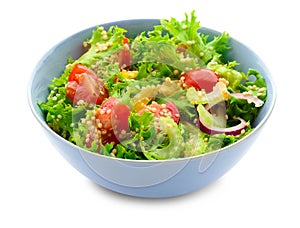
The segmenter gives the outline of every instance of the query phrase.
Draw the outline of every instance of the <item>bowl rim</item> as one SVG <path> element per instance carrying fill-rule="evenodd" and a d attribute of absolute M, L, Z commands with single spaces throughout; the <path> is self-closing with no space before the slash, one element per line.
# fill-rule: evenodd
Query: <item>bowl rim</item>
<path fill-rule="evenodd" d="M 265 115 L 253 130 L 248 134 L 242 138 L 231 144 L 222 148 L 206 153 L 194 156 L 179 158 L 168 159 L 160 160 L 137 160 L 122 158 L 113 157 L 104 155 L 90 151 L 80 147 L 77 145 L 72 143 L 58 134 L 49 127 L 45 121 L 45 119 L 40 118 L 40 116 L 36 113 L 33 102 L 31 94 L 33 81 L 34 81 L 36 73 L 46 59 L 56 47 L 60 45 L 70 38 L 85 31 L 92 30 L 96 28 L 96 26 L 107 26 L 109 27 L 116 24 L 125 23 L 140 22 L 145 21 L 143 22 L 159 23 L 160 19 L 145 19 L 133 19 L 121 20 L 110 22 L 100 24 L 83 29 L 81 31 L 74 33 L 52 46 L 41 58 L 37 63 L 32 71 L 31 76 L 27 90 L 27 99 L 31 110 L 33 114 L 42 127 L 54 137 L 58 140 L 63 142 L 67 144 L 75 149 L 79 150 L 80 152 L 89 153 L 104 159 L 111 159 L 116 161 L 132 163 L 154 163 L 177 162 L 199 159 L 208 156 L 220 153 L 225 152 L 232 147 L 234 147 L 239 144 L 246 140 L 257 132 L 267 121 L 270 117 L 275 105 L 277 97 L 277 91 L 273 77 L 270 71 L 261 58 L 257 55 L 255 51 L 245 44 L 241 42 L 237 39 L 231 36 L 230 35 L 230 39 L 249 50 L 256 58 L 260 60 L 260 64 L 266 73 L 269 84 L 267 88 L 272 88 L 272 100 L 269 101 L 270 103 Z M 214 33 L 220 33 L 219 31 L 209 28 L 210 27 L 201 26 L 200 30 L 201 29 Z M 268 95 L 267 99 L 270 97 Z"/>

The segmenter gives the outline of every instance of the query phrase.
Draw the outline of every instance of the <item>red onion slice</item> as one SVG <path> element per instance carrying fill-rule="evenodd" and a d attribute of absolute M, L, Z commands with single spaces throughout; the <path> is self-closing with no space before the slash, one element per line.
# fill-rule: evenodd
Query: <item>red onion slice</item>
<path fill-rule="evenodd" d="M 247 128 L 248 124 L 246 121 L 241 118 L 237 117 L 236 120 L 237 118 L 240 122 L 240 123 L 234 126 L 226 128 L 217 127 L 213 126 L 209 126 L 202 121 L 200 116 L 199 118 L 199 126 L 202 131 L 206 133 L 211 135 L 214 134 L 220 134 L 233 135 L 235 136 L 240 134 Z"/>
<path fill-rule="evenodd" d="M 260 107 L 265 103 L 260 99 L 258 98 L 253 96 L 253 95 L 245 93 L 231 93 L 230 95 L 238 99 L 241 99 L 246 100 L 250 103 L 254 103 L 255 105 L 255 107 Z"/>

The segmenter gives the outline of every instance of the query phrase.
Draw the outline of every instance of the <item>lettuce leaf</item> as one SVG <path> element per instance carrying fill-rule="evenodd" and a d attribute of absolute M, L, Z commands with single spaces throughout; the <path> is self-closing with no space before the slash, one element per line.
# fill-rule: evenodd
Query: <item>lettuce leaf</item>
<path fill-rule="evenodd" d="M 159 130 L 160 130 L 152 142 L 153 142 L 150 149 L 146 151 L 143 152 L 147 159 L 151 160 L 155 159 L 158 160 L 167 159 L 178 158 L 182 155 L 181 154 L 184 149 L 184 143 L 183 138 L 181 134 L 181 132 L 177 124 L 170 118 L 161 117 L 158 122 L 159 126 Z"/>
<path fill-rule="evenodd" d="M 236 89 L 240 92 L 246 92 L 251 94 L 254 96 L 256 96 L 264 102 L 267 98 L 267 94 L 266 83 L 263 77 L 258 71 L 253 69 L 249 69 L 247 73 L 247 80 L 240 84 L 236 86 Z M 245 100 L 237 99 L 233 97 L 231 97 L 228 102 L 227 110 L 227 114 L 230 119 L 234 116 L 238 116 L 251 123 L 255 120 L 257 116 L 260 109 L 260 108 L 255 107 L 254 103 L 249 103 Z M 250 78 L 254 77 L 254 79 Z"/>
<path fill-rule="evenodd" d="M 92 37 L 87 41 L 84 44 L 89 47 L 88 51 L 81 56 L 78 60 L 76 60 L 74 64 L 76 63 L 80 63 L 89 67 L 98 61 L 99 59 L 108 58 L 112 61 L 111 56 L 116 55 L 119 51 L 123 49 L 122 39 L 125 37 L 124 34 L 126 31 L 125 29 L 114 26 L 110 27 L 108 31 L 107 32 L 101 27 L 97 26 L 97 27 L 92 33 Z"/>
<path fill-rule="evenodd" d="M 176 20 L 174 17 L 169 20 L 163 19 L 161 23 L 164 29 L 168 31 L 174 39 L 176 44 L 180 44 L 186 46 L 187 50 L 199 57 L 203 61 L 203 65 L 208 63 L 215 55 L 220 54 L 225 50 L 229 49 L 228 38 L 229 38 L 229 34 L 225 32 L 218 36 L 214 37 L 212 41 L 208 42 L 209 37 L 199 33 L 200 26 L 200 22 L 198 21 L 194 11 L 192 11 L 190 15 L 185 14 L 185 20 L 181 21 Z"/>
<path fill-rule="evenodd" d="M 60 77 L 53 79 L 49 85 L 49 94 L 46 101 L 37 103 L 39 107 L 45 115 L 45 119 L 50 128 L 51 128 L 57 133 L 69 141 L 74 142 L 73 132 L 73 128 L 76 122 L 84 115 L 86 108 L 85 106 L 81 106 L 73 107 L 71 101 L 66 97 L 66 93 L 65 86 L 68 80 L 71 68 L 67 68 Z M 72 61 L 70 58 L 68 62 Z"/>
<path fill-rule="evenodd" d="M 74 142 L 73 132 L 73 128 L 76 124 L 75 123 L 82 117 L 83 117 L 86 110 L 85 106 L 72 107 L 72 104 L 66 99 L 69 99 L 65 97 L 64 90 L 62 87 L 55 89 L 51 91 L 55 91 L 54 96 L 50 96 L 47 102 L 39 103 L 38 104 L 40 108 L 43 112 L 45 116 L 45 119 L 50 128 L 51 128 L 57 133 L 69 141 Z M 59 98 L 55 98 L 59 94 Z"/>
<path fill-rule="evenodd" d="M 186 53 L 178 52 L 178 44 L 174 43 L 174 39 L 170 39 L 169 34 L 165 33 L 163 26 L 155 26 L 153 31 L 146 33 L 145 32 L 138 36 L 133 40 L 132 47 L 133 61 L 135 64 L 135 70 L 139 71 L 138 79 L 147 77 L 151 76 L 160 77 L 171 77 L 171 79 L 174 74 L 174 70 L 178 70 L 178 74 L 183 71 L 187 68 L 194 68 L 203 66 L 202 62 L 199 63 L 199 58 L 192 53 L 188 52 Z M 155 76 L 150 74 L 154 72 Z"/>
<path fill-rule="evenodd" d="M 117 150 L 116 157 L 120 158 L 135 159 L 147 159 L 142 152 L 146 150 L 151 146 L 152 140 L 156 134 L 156 130 L 153 124 L 154 116 L 152 113 L 146 112 L 139 114 L 132 112 L 129 117 L 129 125 L 130 129 L 133 134 L 132 137 L 125 140 L 116 145 L 115 149 Z"/>
<path fill-rule="evenodd" d="M 247 75 L 243 72 L 240 72 L 234 69 L 234 67 L 238 64 L 235 61 L 227 63 L 228 64 L 219 63 L 215 60 L 212 60 L 206 67 L 216 72 L 220 77 L 224 78 L 229 82 L 229 86 L 233 89 L 235 90 L 241 83 L 243 79 L 244 80 L 247 79 Z"/>
<path fill-rule="evenodd" d="M 266 101 L 267 97 L 267 94 L 266 83 L 263 76 L 261 75 L 259 71 L 253 69 L 249 69 L 247 73 L 247 78 L 248 80 L 243 83 L 242 83 L 236 88 L 242 92 L 249 92 L 254 96 L 256 96 L 263 101 Z"/>
<path fill-rule="evenodd" d="M 183 152 L 183 157 L 187 157 L 194 156 L 206 153 L 207 149 L 207 143 L 205 140 L 206 136 L 207 135 L 200 131 L 198 127 L 187 122 L 181 122 L 180 125 L 181 130 L 184 141 L 185 148 Z"/>
<path fill-rule="evenodd" d="M 160 97 L 155 100 L 159 103 L 173 102 L 179 110 L 180 116 L 181 121 L 185 120 L 189 122 L 193 121 L 196 116 L 197 116 L 197 112 L 195 108 L 194 104 L 189 101 L 187 93 L 185 90 L 180 89 L 172 94 L 172 95 L 164 97 Z"/>
<path fill-rule="evenodd" d="M 177 158 L 182 156 L 182 152 L 184 148 L 184 143 L 179 126 L 170 118 L 162 117 L 158 119 L 155 119 L 153 113 L 145 112 L 141 114 L 131 113 L 129 120 L 129 124 L 131 131 L 135 133 L 132 138 L 126 139 L 116 146 L 117 152 L 116 156 L 118 157 L 134 159 L 140 159 L 159 160 L 166 159 Z"/>

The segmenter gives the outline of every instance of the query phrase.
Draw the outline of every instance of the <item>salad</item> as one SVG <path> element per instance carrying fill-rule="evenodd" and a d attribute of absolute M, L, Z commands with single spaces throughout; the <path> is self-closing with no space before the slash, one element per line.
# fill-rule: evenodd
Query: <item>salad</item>
<path fill-rule="evenodd" d="M 49 93 L 45 102 L 37 102 L 44 115 L 45 119 L 50 128 L 67 140 L 87 150 L 100 154 L 119 158 L 141 160 L 154 160 L 171 159 L 195 156 L 213 151 L 227 146 L 243 138 L 253 130 L 252 124 L 267 98 L 267 90 L 265 81 L 260 72 L 254 69 L 250 69 L 246 72 L 240 72 L 235 67 L 239 64 L 236 60 L 229 61 L 224 58 L 226 51 L 230 50 L 229 41 L 230 35 L 226 32 L 212 38 L 199 32 L 200 24 L 195 15 L 195 10 L 189 14 L 185 14 L 185 19 L 181 21 L 174 18 L 161 20 L 159 25 L 154 26 L 151 31 L 144 31 L 134 37 L 126 37 L 127 31 L 117 26 L 113 26 L 106 30 L 98 25 L 93 31 L 90 38 L 82 43 L 86 50 L 77 60 L 71 57 L 67 60 L 65 70 L 60 76 L 56 75 L 49 85 Z"/>

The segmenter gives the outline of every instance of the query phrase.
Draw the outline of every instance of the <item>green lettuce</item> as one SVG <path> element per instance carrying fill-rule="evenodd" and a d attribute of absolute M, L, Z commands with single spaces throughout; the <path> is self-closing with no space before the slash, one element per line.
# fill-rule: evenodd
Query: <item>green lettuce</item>
<path fill-rule="evenodd" d="M 205 141 L 206 135 L 206 134 L 201 131 L 200 131 L 198 127 L 188 122 L 181 122 L 180 125 L 181 130 L 184 141 L 184 145 L 183 157 L 187 157 L 194 156 L 206 153 L 207 151 L 207 142 Z"/>
<path fill-rule="evenodd" d="M 158 97 L 156 100 L 157 102 L 162 104 L 168 102 L 172 102 L 175 104 L 179 111 L 180 115 L 180 119 L 183 120 L 189 121 L 193 121 L 196 116 L 197 116 L 197 112 L 193 103 L 192 103 L 188 100 L 188 96 L 186 91 L 182 89 L 180 89 L 173 94 L 169 96 L 163 97 Z"/>
<path fill-rule="evenodd" d="M 132 49 L 134 68 L 135 70 L 139 71 L 138 79 L 152 76 L 159 77 L 174 77 L 174 70 L 178 71 L 177 75 L 183 71 L 187 68 L 194 68 L 203 66 L 202 62 L 199 62 L 199 58 L 192 53 L 189 53 L 189 57 L 187 57 L 187 53 L 183 54 L 183 53 L 178 52 L 178 44 L 174 43 L 174 39 L 170 39 L 170 35 L 164 32 L 164 28 L 161 26 L 155 26 L 153 31 L 147 33 L 145 32 L 135 38 L 132 43 Z"/>
<path fill-rule="evenodd" d="M 238 85 L 237 89 L 241 92 L 249 92 L 253 95 L 256 96 L 263 101 L 266 101 L 267 97 L 267 92 L 265 79 L 263 77 L 260 73 L 259 71 L 253 69 L 249 69 L 247 73 L 247 80 L 239 85 Z M 253 77 L 252 79 L 251 81 L 251 77 Z"/>
<path fill-rule="evenodd" d="M 143 153 L 146 149 L 147 151 L 151 145 L 152 141 L 156 134 L 156 130 L 153 124 L 154 116 L 152 113 L 146 112 L 139 114 L 131 112 L 129 119 L 129 125 L 130 129 L 133 134 L 132 137 L 128 138 L 117 144 L 116 149 L 117 150 L 116 157 L 120 158 L 135 159 L 147 159 Z"/>
<path fill-rule="evenodd" d="M 97 153 L 107 156 L 110 156 L 112 150 L 114 146 L 113 143 L 107 143 L 104 145 L 102 144 L 101 139 L 95 138 L 87 147 L 86 143 L 86 137 L 88 133 L 89 129 L 87 124 L 81 121 L 80 120 L 76 126 L 75 126 L 73 130 L 74 134 L 74 143 L 78 146 L 86 150 Z M 89 116 L 93 115 L 93 110 L 88 110 L 86 113 L 85 117 L 82 118 L 82 120 L 87 118 Z"/>
<path fill-rule="evenodd" d="M 126 31 L 125 29 L 114 26 L 110 27 L 108 31 L 107 32 L 101 27 L 97 26 L 97 27 L 92 33 L 92 37 L 87 41 L 84 44 L 89 47 L 88 51 L 82 55 L 79 59 L 74 62 L 76 63 L 80 63 L 89 67 L 101 59 L 109 58 L 111 62 L 111 56 L 117 55 L 118 51 L 119 51 L 123 49 L 123 45 L 122 41 L 125 36 L 124 34 Z M 108 49 L 105 49 L 105 45 L 106 47 Z"/>
<path fill-rule="evenodd" d="M 181 153 L 184 149 L 184 143 L 183 138 L 181 134 L 181 132 L 177 124 L 170 118 L 161 117 L 158 122 L 159 126 L 159 130 L 160 130 L 154 138 L 153 142 L 150 149 L 148 150 L 143 152 L 147 159 L 151 160 L 154 159 L 158 160 L 167 159 L 177 158 L 180 157 Z"/>
<path fill-rule="evenodd" d="M 174 17 L 169 20 L 163 19 L 161 22 L 163 28 L 170 33 L 176 44 L 180 44 L 185 46 L 189 51 L 197 56 L 206 64 L 217 54 L 221 54 L 225 50 L 229 49 L 228 39 L 229 37 L 228 33 L 224 32 L 219 36 L 213 38 L 213 40 L 208 42 L 208 36 L 203 35 L 199 31 L 200 27 L 200 22 L 198 21 L 194 11 L 192 11 L 190 16 L 190 18 L 188 14 L 185 14 L 185 20 L 181 21 L 176 20 Z"/>
<path fill-rule="evenodd" d="M 227 114 L 230 119 L 234 117 L 234 116 L 238 116 L 251 123 L 255 120 L 259 112 L 260 108 L 255 107 L 255 104 L 251 103 L 250 103 L 246 100 L 236 99 L 235 97 L 231 97 L 228 102 L 227 109 Z M 246 77 L 250 79 L 252 75 L 255 79 L 252 81 L 247 80 L 240 84 L 235 88 L 241 93 L 246 92 L 251 94 L 254 96 L 256 96 L 263 101 L 266 101 L 267 97 L 267 94 L 266 83 L 263 77 L 258 71 L 253 69 L 249 69 L 247 73 Z"/>
<path fill-rule="evenodd" d="M 229 82 L 229 86 L 233 89 L 235 90 L 241 83 L 243 80 L 247 79 L 247 75 L 243 72 L 240 72 L 233 68 L 237 65 L 237 62 L 235 61 L 224 64 L 222 63 L 218 63 L 217 60 L 212 60 L 206 67 L 216 72 L 220 77 L 224 78 Z"/>
<path fill-rule="evenodd" d="M 171 118 L 162 117 L 156 120 L 152 113 L 147 112 L 143 112 L 142 114 L 131 113 L 129 120 L 129 125 L 131 130 L 135 134 L 130 138 L 125 140 L 116 146 L 117 152 L 116 156 L 120 158 L 127 158 L 157 160 L 176 158 L 181 157 L 184 149 L 184 143 L 180 128 Z"/>
<path fill-rule="evenodd" d="M 65 86 L 68 80 L 69 75 L 70 71 L 70 68 L 66 68 L 66 69 L 61 76 L 52 80 L 49 86 L 49 94 L 45 102 L 38 102 L 38 104 L 45 116 L 45 119 L 50 128 L 51 128 L 57 133 L 69 141 L 74 142 L 73 132 L 73 128 L 78 120 L 84 115 L 86 108 L 85 106 L 81 106 L 73 107 L 71 101 L 67 98 L 66 93 Z M 69 62 L 73 60 L 70 59 Z"/>

